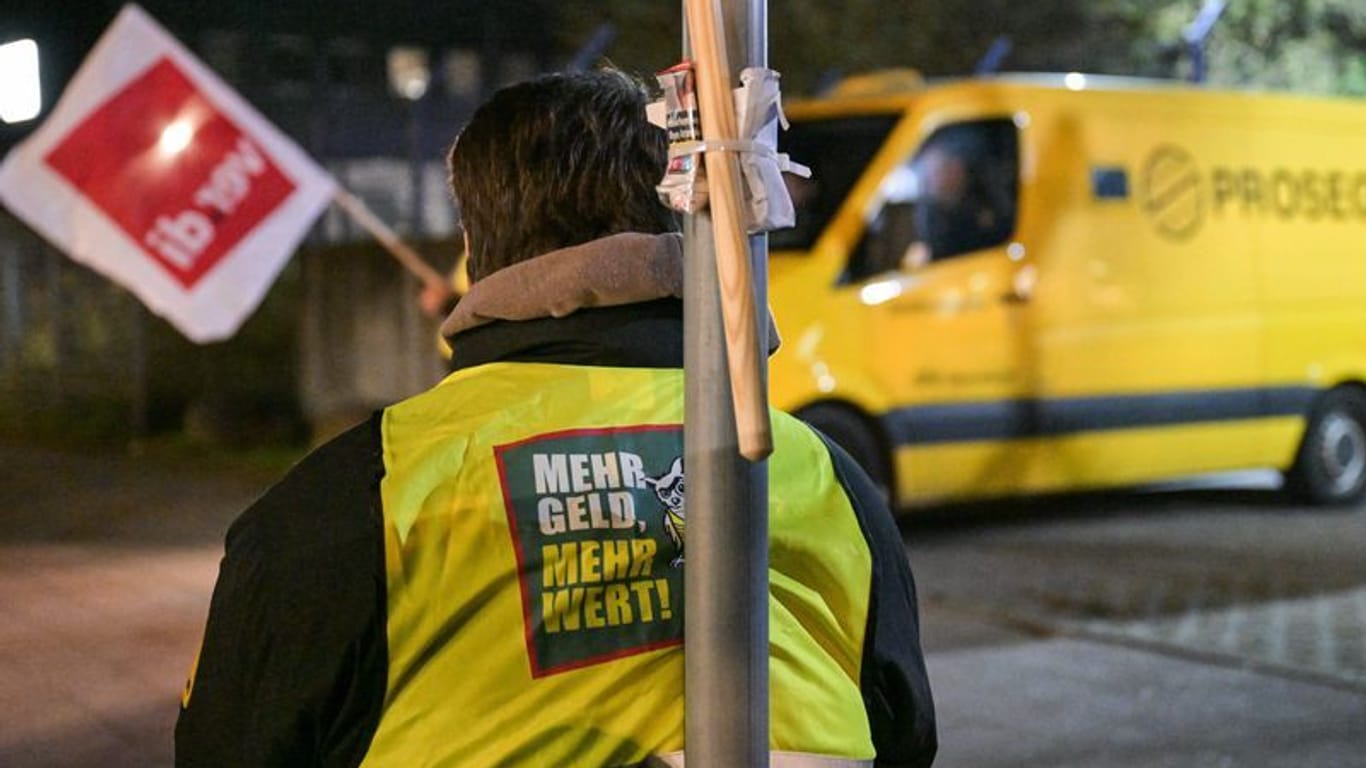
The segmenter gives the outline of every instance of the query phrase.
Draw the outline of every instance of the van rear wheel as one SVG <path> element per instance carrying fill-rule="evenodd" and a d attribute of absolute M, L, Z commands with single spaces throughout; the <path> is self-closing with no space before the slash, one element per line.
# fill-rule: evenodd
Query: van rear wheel
<path fill-rule="evenodd" d="M 1326 393 L 1313 410 L 1294 464 L 1287 474 L 1287 488 L 1301 499 L 1317 505 L 1346 505 L 1360 502 L 1366 495 L 1366 395 L 1357 389 L 1339 388 Z"/>
<path fill-rule="evenodd" d="M 795 415 L 823 433 L 850 454 L 853 459 L 866 471 L 886 501 L 892 503 L 891 473 L 886 455 L 878 438 L 867 421 L 858 413 L 848 408 L 830 404 L 816 404 L 798 411 Z"/>

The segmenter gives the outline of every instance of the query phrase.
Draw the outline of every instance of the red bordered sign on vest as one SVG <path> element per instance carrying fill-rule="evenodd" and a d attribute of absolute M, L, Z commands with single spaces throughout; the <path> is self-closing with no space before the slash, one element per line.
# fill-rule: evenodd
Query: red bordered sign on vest
<path fill-rule="evenodd" d="M 518 571 L 527 651 L 532 676 L 537 678 L 682 644 L 684 579 L 683 575 L 686 523 L 682 426 L 674 424 L 581 429 L 543 434 L 494 448 Z"/>
<path fill-rule="evenodd" d="M 123 285 L 195 342 L 210 342 L 231 336 L 259 302 L 310 226 L 335 193 L 334 181 L 301 150 L 136 5 L 125 6 L 88 56 L 44 124 L 6 157 L 0 168 L 0 198 L 9 209 L 71 257 Z"/>

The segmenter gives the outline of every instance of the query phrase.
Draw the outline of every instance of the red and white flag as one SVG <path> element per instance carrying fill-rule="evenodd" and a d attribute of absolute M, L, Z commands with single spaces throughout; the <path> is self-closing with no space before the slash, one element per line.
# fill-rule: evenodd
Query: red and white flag
<path fill-rule="evenodd" d="M 70 256 L 126 287 L 193 341 L 204 343 L 230 337 L 257 305 L 302 238 L 336 191 L 331 177 L 141 9 L 128 4 L 98 42 L 43 125 L 0 163 L 0 198 L 9 209 Z"/>

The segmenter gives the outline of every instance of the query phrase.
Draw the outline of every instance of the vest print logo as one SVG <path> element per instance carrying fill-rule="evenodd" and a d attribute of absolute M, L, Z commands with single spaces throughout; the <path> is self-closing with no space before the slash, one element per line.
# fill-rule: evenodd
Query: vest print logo
<path fill-rule="evenodd" d="M 606 429 L 587 429 L 550 433 L 494 448 L 518 568 L 526 644 L 533 677 L 540 677 L 682 643 L 685 518 L 682 425 L 644 425 Z"/>
<path fill-rule="evenodd" d="M 653 489 L 658 499 L 664 506 L 664 514 L 663 525 L 677 553 L 670 563 L 672 567 L 681 567 L 684 561 L 684 551 L 686 520 L 685 509 L 685 487 L 682 456 L 676 458 L 665 475 L 657 478 L 645 477 L 645 483 Z"/>

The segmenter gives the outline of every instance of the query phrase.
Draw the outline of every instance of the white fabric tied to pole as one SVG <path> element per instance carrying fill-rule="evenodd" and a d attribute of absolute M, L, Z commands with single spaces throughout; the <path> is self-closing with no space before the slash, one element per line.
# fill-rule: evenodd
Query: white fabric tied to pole
<path fill-rule="evenodd" d="M 737 153 L 743 177 L 746 206 L 746 229 L 752 235 L 795 225 L 794 207 L 782 174 L 789 173 L 805 178 L 811 177 L 811 170 L 777 150 L 778 127 L 787 128 L 788 124 L 781 108 L 778 72 L 762 67 L 749 67 L 740 72 L 741 87 L 733 89 L 739 133 L 744 138 L 716 141 L 684 140 L 670 143 L 669 159 L 700 155 L 707 151 L 728 151 Z M 672 179 L 667 175 L 660 187 L 661 199 L 681 213 L 695 213 L 706 200 L 705 178 L 699 175 Z M 665 102 L 652 103 L 647 112 L 651 122 L 668 129 Z M 700 167 L 700 162 L 682 167 L 692 169 Z M 671 173 L 680 166 L 670 163 Z"/>
<path fill-rule="evenodd" d="M 778 73 L 768 68 L 751 67 L 741 70 L 740 100 L 737 104 L 737 116 L 741 136 L 751 137 L 756 144 L 765 148 L 765 152 L 743 151 L 740 156 L 749 210 L 749 233 L 756 233 L 794 226 L 795 214 L 790 194 L 782 177 L 782 172 L 791 172 L 803 178 L 810 178 L 811 172 L 808 167 L 792 162 L 786 154 L 777 152 L 777 130 L 780 123 L 785 131 L 789 126 L 781 109 Z"/>
<path fill-rule="evenodd" d="M 790 194 L 782 177 L 783 172 L 810 179 L 812 169 L 794 161 L 785 153 L 778 153 L 773 145 L 760 140 L 715 140 L 711 141 L 689 141 L 671 145 L 668 154 L 670 158 L 701 154 L 707 151 L 729 151 L 738 153 L 745 182 L 745 196 L 748 207 L 746 221 L 748 234 L 754 234 L 790 227 L 795 224 L 795 214 Z"/>

